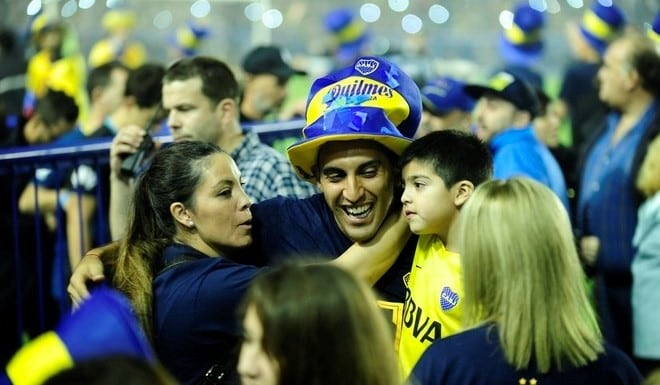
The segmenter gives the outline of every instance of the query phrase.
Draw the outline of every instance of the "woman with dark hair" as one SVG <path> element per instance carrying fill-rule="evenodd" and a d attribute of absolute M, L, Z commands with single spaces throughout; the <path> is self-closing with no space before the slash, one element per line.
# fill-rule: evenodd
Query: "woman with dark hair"
<path fill-rule="evenodd" d="M 215 145 L 204 142 L 184 141 L 175 143 L 157 152 L 150 167 L 138 178 L 129 213 L 128 227 L 115 258 L 111 258 L 110 269 L 113 285 L 128 296 L 162 363 L 182 384 L 197 384 L 206 377 L 222 378 L 221 383 L 238 383 L 235 367 L 240 330 L 235 316 L 237 307 L 254 276 L 260 271 L 257 267 L 244 264 L 248 257 L 243 250 L 252 243 L 250 201 L 242 187 L 240 172 L 232 158 Z M 338 263 L 373 282 L 385 272 L 398 253 L 391 255 L 369 253 L 369 244 L 356 244 L 341 257 L 328 263 Z M 399 242 L 398 237 L 389 236 L 388 242 Z M 373 242 L 384 241 L 378 237 Z M 381 236 L 388 237 L 387 230 Z"/>

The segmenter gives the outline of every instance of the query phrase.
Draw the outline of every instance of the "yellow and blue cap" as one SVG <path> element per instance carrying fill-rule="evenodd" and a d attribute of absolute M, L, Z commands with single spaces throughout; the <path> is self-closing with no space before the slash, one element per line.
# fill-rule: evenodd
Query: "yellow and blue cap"
<path fill-rule="evenodd" d="M 544 13 L 532 8 L 526 1 L 516 7 L 512 24 L 509 28 L 504 29 L 500 39 L 500 51 L 502 55 L 507 62 L 528 65 L 540 59 L 543 51 L 543 38 L 542 34 L 545 23 L 545 17 Z"/>
<path fill-rule="evenodd" d="M 171 46 L 175 49 L 184 57 L 191 57 L 196 56 L 203 41 L 209 37 L 210 31 L 206 25 L 193 21 L 189 21 L 178 28 L 169 36 L 168 41 Z"/>
<path fill-rule="evenodd" d="M 60 371 L 73 367 L 76 363 L 89 359 L 115 355 L 122 355 L 140 358 L 152 363 L 156 362 L 157 358 L 141 329 L 128 300 L 120 293 L 110 288 L 100 287 L 73 313 L 63 318 L 55 329 L 42 334 L 18 350 L 6 366 L 6 373 L 0 376 L 0 384 L 27 385 L 38 385 Z"/>
<path fill-rule="evenodd" d="M 365 22 L 356 17 L 355 13 L 351 8 L 345 7 L 341 7 L 332 10 L 327 13 L 324 18 L 324 25 L 327 31 L 331 32 L 335 40 L 336 48 L 336 55 L 340 62 L 348 62 L 352 61 L 362 53 L 364 48 L 370 39 L 371 34 Z"/>
<path fill-rule="evenodd" d="M 329 74 L 314 81 L 307 100 L 306 117 L 306 124 L 302 131 L 303 139 L 287 148 L 288 158 L 299 176 L 308 180 L 314 180 L 319 148 L 325 143 L 333 141 L 374 140 L 398 155 L 409 145 L 418 127 L 421 117 L 421 93 L 414 81 L 396 65 L 382 58 L 366 56 L 358 58 L 351 66 Z"/>
<path fill-rule="evenodd" d="M 134 29 L 136 22 L 136 15 L 134 11 L 126 7 L 118 7 L 120 8 L 111 9 L 106 12 L 103 16 L 101 22 L 102 26 L 108 31 L 112 32 L 124 29 Z"/>
<path fill-rule="evenodd" d="M 590 8 L 586 10 L 579 25 L 579 29 L 582 35 L 593 48 L 602 55 L 608 45 L 622 30 L 625 24 L 625 17 L 621 9 L 613 3 L 610 5 L 603 5 L 599 0 L 594 0 Z"/>

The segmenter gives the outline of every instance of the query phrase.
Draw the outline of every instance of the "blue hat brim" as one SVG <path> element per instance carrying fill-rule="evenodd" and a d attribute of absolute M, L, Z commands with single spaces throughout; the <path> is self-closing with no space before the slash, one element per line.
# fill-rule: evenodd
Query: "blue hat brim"
<path fill-rule="evenodd" d="M 302 178 L 309 181 L 314 181 L 317 176 L 315 170 L 317 165 L 319 148 L 327 142 L 345 141 L 368 140 L 377 142 L 397 155 L 401 155 L 404 149 L 413 141 L 399 133 L 398 129 L 386 118 L 383 111 L 378 108 L 346 107 L 341 111 L 333 110 L 326 113 L 309 126 L 303 128 L 303 132 L 309 137 L 291 145 L 287 149 L 287 156 L 297 174 Z M 346 125 L 342 124 L 337 127 L 330 123 L 330 127 L 324 127 L 327 122 L 333 122 L 334 116 L 339 114 L 349 116 L 353 114 L 358 114 L 366 120 L 363 127 L 367 127 L 370 131 L 359 131 L 351 132 L 351 128 Z M 315 133 L 309 135 L 310 131 Z"/>
<path fill-rule="evenodd" d="M 309 181 L 315 181 L 317 176 L 314 171 L 317 164 L 319 148 L 323 145 L 329 142 L 345 141 L 368 140 L 377 142 L 397 155 L 401 155 L 405 149 L 412 141 L 406 138 L 384 134 L 335 134 L 303 140 L 288 147 L 287 152 L 289 160 L 294 167 L 297 174 L 302 178 Z"/>

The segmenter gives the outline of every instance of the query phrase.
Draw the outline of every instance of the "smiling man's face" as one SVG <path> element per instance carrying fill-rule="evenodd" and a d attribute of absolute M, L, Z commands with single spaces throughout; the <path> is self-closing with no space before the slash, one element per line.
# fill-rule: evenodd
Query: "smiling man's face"
<path fill-rule="evenodd" d="M 318 164 L 318 180 L 317 185 L 322 192 L 326 202 L 334 214 L 335 220 L 342 232 L 353 241 L 367 241 L 374 236 L 386 217 L 393 198 L 394 167 L 384 147 L 375 142 L 366 140 L 331 142 L 324 144 L 319 151 Z"/>

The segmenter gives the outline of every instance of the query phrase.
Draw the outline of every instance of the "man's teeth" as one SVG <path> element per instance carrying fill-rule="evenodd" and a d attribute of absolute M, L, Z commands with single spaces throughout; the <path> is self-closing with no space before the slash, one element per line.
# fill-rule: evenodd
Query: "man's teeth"
<path fill-rule="evenodd" d="M 344 210 L 350 215 L 355 216 L 362 216 L 366 215 L 371 208 L 371 205 L 362 205 L 364 206 L 352 207 L 348 207 Z"/>

